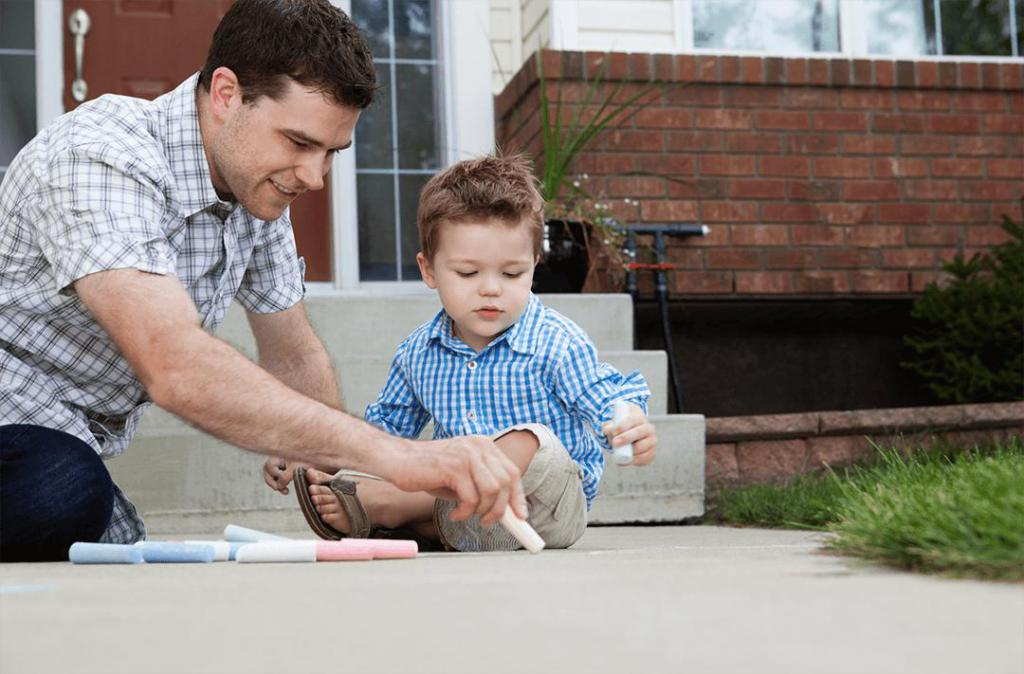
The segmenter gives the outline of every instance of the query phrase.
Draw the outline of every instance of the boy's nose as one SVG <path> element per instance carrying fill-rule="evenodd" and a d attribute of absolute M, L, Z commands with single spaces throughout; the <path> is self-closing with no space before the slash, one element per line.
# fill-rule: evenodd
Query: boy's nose
<path fill-rule="evenodd" d="M 501 284 L 492 279 L 484 279 L 479 290 L 480 294 L 486 296 L 496 296 L 501 294 Z"/>

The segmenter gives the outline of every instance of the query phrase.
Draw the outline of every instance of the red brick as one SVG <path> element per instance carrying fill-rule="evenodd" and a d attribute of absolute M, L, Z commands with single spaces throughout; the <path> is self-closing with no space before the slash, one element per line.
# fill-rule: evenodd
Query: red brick
<path fill-rule="evenodd" d="M 890 181 L 857 181 L 855 182 L 847 182 L 843 185 L 842 198 L 849 201 L 891 201 L 900 199 L 899 183 Z"/>
<path fill-rule="evenodd" d="M 1004 134 L 1024 134 L 1024 116 L 1020 115 L 985 115 L 984 120 L 985 132 L 989 133 Z"/>
<path fill-rule="evenodd" d="M 676 294 L 716 294 L 731 293 L 733 289 L 733 273 L 726 271 L 705 272 L 689 271 L 677 271 L 671 275 L 673 286 L 672 291 Z"/>
<path fill-rule="evenodd" d="M 1007 98 L 1005 94 L 993 92 L 957 92 L 952 99 L 953 109 L 957 111 L 972 111 L 988 113 L 998 113 L 1004 111 L 1007 105 Z"/>
<path fill-rule="evenodd" d="M 754 174 L 755 160 L 753 156 L 701 156 L 700 161 L 700 173 L 706 175 L 750 175 Z"/>
<path fill-rule="evenodd" d="M 652 61 L 651 54 L 643 53 L 629 53 L 627 58 L 629 71 L 630 80 L 634 82 L 643 82 L 652 80 Z"/>
<path fill-rule="evenodd" d="M 929 132 L 940 133 L 967 134 L 978 133 L 981 128 L 980 117 L 973 115 L 940 115 L 934 114 L 926 116 L 927 122 L 926 127 Z"/>
<path fill-rule="evenodd" d="M 802 108 L 835 110 L 838 106 L 840 100 L 835 89 L 806 88 L 787 88 L 783 95 L 783 106 L 787 109 L 797 109 Z"/>
<path fill-rule="evenodd" d="M 874 205 L 864 204 L 822 204 L 818 206 L 818 212 L 823 222 L 827 224 L 857 224 L 874 223 L 876 215 Z"/>
<path fill-rule="evenodd" d="M 672 82 L 674 79 L 674 57 L 670 54 L 655 54 L 653 57 L 654 75 L 654 79 L 660 82 Z"/>
<path fill-rule="evenodd" d="M 755 222 L 758 220 L 757 213 L 757 202 L 726 201 L 700 201 L 700 216 L 704 222 L 717 223 Z"/>
<path fill-rule="evenodd" d="M 634 156 L 634 162 L 637 170 L 655 173 L 660 176 L 670 177 L 689 176 L 695 174 L 696 164 L 696 157 L 688 154 L 675 153 L 667 154 L 639 154 Z"/>
<path fill-rule="evenodd" d="M 605 195 L 610 198 L 621 197 L 637 198 L 642 197 L 657 197 L 666 195 L 665 179 L 658 177 L 632 176 L 628 177 L 610 177 L 606 183 Z"/>
<path fill-rule="evenodd" d="M 721 133 L 702 131 L 667 131 L 667 146 L 670 151 L 720 151 L 723 146 L 723 137 Z"/>
<path fill-rule="evenodd" d="M 829 85 L 829 61 L 822 59 L 810 59 L 808 62 L 808 82 L 813 85 Z"/>
<path fill-rule="evenodd" d="M 1024 184 L 1017 181 L 995 181 L 989 180 L 978 182 L 965 182 L 960 184 L 960 193 L 963 200 L 970 201 L 1006 201 L 1024 198 Z"/>
<path fill-rule="evenodd" d="M 692 55 L 676 55 L 675 60 L 675 69 L 674 77 L 676 82 L 692 82 L 696 80 L 696 57 Z"/>
<path fill-rule="evenodd" d="M 781 107 L 783 104 L 783 89 L 776 87 L 756 87 L 752 88 L 736 88 L 729 91 L 729 99 L 732 106 L 741 108 L 752 107 Z"/>
<path fill-rule="evenodd" d="M 930 268 L 935 266 L 935 251 L 928 249 L 894 249 L 882 251 L 882 256 L 883 266 L 887 268 Z"/>
<path fill-rule="evenodd" d="M 825 201 L 834 202 L 840 200 L 841 186 L 841 181 L 803 180 L 789 180 L 788 185 L 790 201 Z"/>
<path fill-rule="evenodd" d="M 932 173 L 935 176 L 983 177 L 984 163 L 981 159 L 969 159 L 957 158 L 955 159 L 936 159 L 931 162 Z"/>
<path fill-rule="evenodd" d="M 743 83 L 750 84 L 762 84 L 764 80 L 763 58 L 758 57 L 745 57 L 740 59 L 741 77 Z"/>
<path fill-rule="evenodd" d="M 758 133 L 726 133 L 725 138 L 726 149 L 730 152 L 749 153 L 779 153 L 783 151 L 783 137 L 779 135 L 760 132 Z"/>
<path fill-rule="evenodd" d="M 1024 158 L 1017 158 L 1015 159 L 991 159 L 987 160 L 988 172 L 988 176 L 992 177 L 1011 178 L 1024 178 Z"/>
<path fill-rule="evenodd" d="M 774 248 L 767 248 L 764 252 L 764 267 L 771 270 L 794 269 L 807 269 L 817 266 L 817 253 L 812 249 Z"/>
<path fill-rule="evenodd" d="M 722 56 L 720 59 L 720 78 L 723 83 L 738 83 L 741 81 L 740 70 L 740 66 L 738 57 L 730 56 Z"/>
<path fill-rule="evenodd" d="M 692 201 L 662 200 L 644 200 L 641 205 L 642 219 L 646 222 L 682 222 L 698 220 L 698 211 L 697 204 Z"/>
<path fill-rule="evenodd" d="M 892 87 L 895 83 L 895 65 L 893 61 L 884 61 L 880 60 L 874 62 L 875 76 L 875 81 L 878 86 L 887 87 Z"/>
<path fill-rule="evenodd" d="M 944 246 L 953 246 L 959 243 L 960 239 L 960 228 L 947 226 L 912 226 L 906 228 L 907 241 L 909 245 Z"/>
<path fill-rule="evenodd" d="M 794 245 L 836 245 L 842 243 L 843 239 L 843 229 L 838 227 L 819 225 L 794 225 L 789 228 L 792 241 Z"/>
<path fill-rule="evenodd" d="M 634 155 L 615 153 L 598 153 L 586 153 L 580 157 L 577 164 L 577 169 L 582 172 L 596 175 L 623 173 L 636 170 Z"/>
<path fill-rule="evenodd" d="M 755 118 L 755 124 L 757 128 L 762 129 L 797 130 L 809 129 L 809 121 L 807 113 L 787 111 L 757 111 Z"/>
<path fill-rule="evenodd" d="M 862 270 L 853 272 L 853 287 L 855 292 L 874 293 L 903 293 L 909 291 L 909 276 L 907 272 L 900 271 Z"/>
<path fill-rule="evenodd" d="M 840 158 L 815 158 L 814 163 L 814 174 L 818 177 L 843 177 L 847 178 L 870 177 L 871 173 L 870 161 L 867 159 L 842 157 Z"/>
<path fill-rule="evenodd" d="M 867 115 L 862 113 L 832 112 L 820 112 L 814 114 L 814 120 L 813 125 L 815 130 L 836 131 L 865 131 L 867 128 Z"/>
<path fill-rule="evenodd" d="M 1019 157 L 1022 153 L 1022 139 L 1004 136 L 975 136 L 956 139 L 956 154 L 971 156 L 992 156 Z"/>
<path fill-rule="evenodd" d="M 868 109 L 874 111 L 884 110 L 893 107 L 894 103 L 893 93 L 889 91 L 879 90 L 846 89 L 840 93 L 840 104 L 842 108 L 851 109 Z"/>
<path fill-rule="evenodd" d="M 677 269 L 689 269 L 700 270 L 704 268 L 704 250 L 692 248 L 677 246 L 667 246 L 667 257 L 670 262 L 676 265 Z"/>
<path fill-rule="evenodd" d="M 786 184 L 784 180 L 747 179 L 749 180 L 733 180 L 729 187 L 729 196 L 747 199 L 756 199 L 760 198 L 771 199 L 786 198 Z"/>
<path fill-rule="evenodd" d="M 921 159 L 881 158 L 874 161 L 874 171 L 875 177 L 880 178 L 897 177 L 901 178 L 924 177 L 928 175 L 928 170 L 929 162 Z"/>
<path fill-rule="evenodd" d="M 710 443 L 706 445 L 705 460 L 705 479 L 709 491 L 715 491 L 739 482 L 739 471 L 736 456 L 736 443 Z"/>
<path fill-rule="evenodd" d="M 954 181 L 940 181 L 914 180 L 904 182 L 904 190 L 908 199 L 915 200 L 938 201 L 948 201 L 955 200 L 957 196 L 957 183 Z"/>
<path fill-rule="evenodd" d="M 942 91 L 901 91 L 896 94 L 896 101 L 899 109 L 906 110 L 950 111 L 952 99 L 948 92 Z"/>
<path fill-rule="evenodd" d="M 939 78 L 938 73 L 938 65 L 936 62 L 924 61 L 917 61 L 917 78 L 918 86 L 930 88 L 935 87 L 938 83 Z"/>
<path fill-rule="evenodd" d="M 881 154 L 890 155 L 896 153 L 896 136 L 860 135 L 849 135 L 842 137 L 842 150 L 844 154 Z"/>
<path fill-rule="evenodd" d="M 697 128 L 724 129 L 748 129 L 752 128 L 753 117 L 749 111 L 739 110 L 712 109 L 708 110 L 697 110 L 694 125 Z"/>
<path fill-rule="evenodd" d="M 610 149 L 644 152 L 661 152 L 664 148 L 664 136 L 661 131 L 649 130 L 612 130 L 605 134 L 605 146 Z"/>
<path fill-rule="evenodd" d="M 924 291 L 928 286 L 935 285 L 942 286 L 950 277 L 943 272 L 929 271 L 915 271 L 911 271 L 911 291 L 916 293 Z"/>
<path fill-rule="evenodd" d="M 661 99 L 663 105 L 689 108 L 698 107 L 708 107 L 721 108 L 724 104 L 723 87 L 692 85 L 672 88 L 663 92 Z"/>
<path fill-rule="evenodd" d="M 881 204 L 878 208 L 878 221 L 882 223 L 920 223 L 929 221 L 930 207 L 928 204 Z"/>
<path fill-rule="evenodd" d="M 719 71 L 718 73 L 719 59 L 717 56 L 708 55 L 704 56 L 698 56 L 697 61 L 697 81 L 713 83 L 719 81 Z"/>
<path fill-rule="evenodd" d="M 640 110 L 634 117 L 635 126 L 640 127 L 670 128 L 675 129 L 692 127 L 693 121 L 693 111 L 676 108 L 656 108 L 650 107 Z"/>
<path fill-rule="evenodd" d="M 790 152 L 796 154 L 821 154 L 834 155 L 839 153 L 839 137 L 832 134 L 810 134 L 806 135 L 798 134 L 790 136 Z"/>
<path fill-rule="evenodd" d="M 1005 63 L 1000 65 L 1002 85 L 1005 89 L 1019 89 L 1024 88 L 1024 66 L 1018 63 Z"/>
<path fill-rule="evenodd" d="M 985 88 L 992 89 L 997 89 L 1001 87 L 1000 78 L 1001 72 L 998 64 L 994 63 L 982 63 L 982 84 Z"/>
<path fill-rule="evenodd" d="M 774 246 L 784 246 L 789 244 L 789 228 L 784 225 L 735 225 L 731 227 L 732 241 L 735 245 Z"/>
<path fill-rule="evenodd" d="M 899 144 L 900 148 L 900 154 L 904 155 L 950 155 L 952 152 L 952 139 L 945 136 L 901 136 Z"/>
<path fill-rule="evenodd" d="M 792 58 L 786 59 L 786 80 L 789 85 L 800 85 L 805 84 L 808 80 L 807 59 Z"/>
<path fill-rule="evenodd" d="M 766 222 L 781 222 L 798 223 L 816 222 L 818 218 L 817 210 L 814 205 L 810 204 L 792 203 L 765 203 L 762 207 L 762 219 Z"/>
<path fill-rule="evenodd" d="M 837 467 L 850 464 L 871 457 L 874 452 L 869 439 L 865 436 L 822 436 L 808 438 L 808 459 L 811 467 L 832 466 Z"/>
<path fill-rule="evenodd" d="M 853 245 L 870 247 L 885 246 L 899 246 L 904 244 L 904 231 L 902 226 L 876 225 L 859 225 L 847 229 L 847 242 Z"/>
<path fill-rule="evenodd" d="M 989 207 L 986 205 L 951 203 L 952 204 L 944 204 L 940 207 L 936 208 L 933 217 L 933 221 L 937 223 L 955 223 L 974 224 L 987 221 L 989 218 Z"/>
<path fill-rule="evenodd" d="M 797 157 L 760 157 L 758 160 L 759 164 L 760 174 L 764 176 L 798 176 L 807 177 L 810 173 L 810 163 L 808 159 Z"/>
<path fill-rule="evenodd" d="M 959 80 L 959 84 L 961 88 L 978 88 L 981 83 L 981 71 L 980 64 L 976 62 L 958 62 Z"/>
<path fill-rule="evenodd" d="M 925 117 L 918 115 L 878 113 L 872 113 L 871 130 L 877 132 L 916 133 L 924 131 L 925 127 Z"/>
<path fill-rule="evenodd" d="M 737 293 L 752 294 L 770 294 L 789 293 L 793 292 L 793 281 L 791 272 L 736 272 L 735 277 L 736 289 Z"/>
<path fill-rule="evenodd" d="M 688 179 L 686 180 L 669 180 L 668 185 L 668 195 L 672 198 L 684 198 L 699 199 L 720 198 L 725 196 L 726 190 L 726 184 L 723 180 L 715 179 Z"/>
<path fill-rule="evenodd" d="M 795 290 L 799 293 L 820 294 L 849 293 L 851 286 L 848 272 L 821 270 L 810 270 L 795 273 Z"/>
<path fill-rule="evenodd" d="M 880 260 L 880 251 L 871 249 L 859 248 L 841 248 L 837 249 L 825 249 L 820 252 L 820 263 L 823 268 L 873 268 L 879 266 Z"/>
<path fill-rule="evenodd" d="M 705 259 L 708 269 L 757 269 L 761 267 L 761 251 L 757 249 L 739 249 L 726 248 L 722 249 L 710 249 L 706 251 Z"/>
<path fill-rule="evenodd" d="M 966 244 L 969 246 L 987 247 L 999 245 L 1009 240 L 1009 235 L 1000 227 L 984 225 L 984 226 L 979 225 L 966 228 Z"/>

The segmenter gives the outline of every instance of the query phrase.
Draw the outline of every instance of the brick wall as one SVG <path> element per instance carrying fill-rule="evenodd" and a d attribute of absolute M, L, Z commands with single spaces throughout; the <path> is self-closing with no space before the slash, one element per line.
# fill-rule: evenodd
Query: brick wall
<path fill-rule="evenodd" d="M 711 236 L 673 244 L 670 255 L 680 269 L 672 275 L 676 296 L 739 296 L 772 295 L 827 296 L 906 295 L 941 277 L 941 265 L 958 251 L 971 254 L 1004 240 L 998 225 L 1004 212 L 1019 221 L 1024 190 L 1024 63 L 911 62 L 563 52 L 544 51 L 531 58 L 496 99 L 497 137 L 500 148 L 527 150 L 541 161 L 538 62 L 541 58 L 552 102 L 561 93 L 565 114 L 571 114 L 603 60 L 608 59 L 608 81 L 627 81 L 622 97 L 657 82 L 657 99 L 622 125 L 600 136 L 575 165 L 591 194 L 600 195 L 625 222 L 701 222 L 712 227 Z"/>

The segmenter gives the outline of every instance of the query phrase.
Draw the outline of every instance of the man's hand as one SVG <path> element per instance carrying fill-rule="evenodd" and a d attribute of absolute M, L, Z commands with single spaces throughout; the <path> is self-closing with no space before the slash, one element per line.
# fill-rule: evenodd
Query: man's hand
<path fill-rule="evenodd" d="M 458 499 L 459 505 L 451 514 L 452 519 L 465 520 L 475 514 L 480 515 L 482 524 L 491 525 L 498 521 L 508 506 L 521 518 L 526 519 L 528 513 L 518 468 L 489 438 L 482 436 L 463 436 L 443 440 L 408 443 L 408 449 L 404 454 L 389 461 L 385 477 L 399 488 L 406 491 L 426 491 L 439 498 Z"/>
<path fill-rule="evenodd" d="M 293 473 L 295 468 L 302 464 L 291 462 L 272 456 L 265 463 L 263 469 L 264 480 L 269 487 L 285 495 L 289 493 L 287 486 L 293 479 Z"/>
<path fill-rule="evenodd" d="M 630 412 L 626 419 L 616 424 L 608 422 L 603 425 L 602 429 L 614 448 L 633 442 L 633 460 L 631 465 L 640 466 L 649 464 L 654 460 L 656 453 L 657 440 L 655 427 L 649 421 L 640 407 L 629 403 Z"/>

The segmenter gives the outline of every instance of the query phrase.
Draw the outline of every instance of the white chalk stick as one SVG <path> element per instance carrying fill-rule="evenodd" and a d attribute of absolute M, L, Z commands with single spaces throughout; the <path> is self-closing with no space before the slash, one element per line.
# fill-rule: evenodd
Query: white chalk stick
<path fill-rule="evenodd" d="M 236 552 L 236 561 L 240 563 L 313 562 L 317 560 L 317 541 L 309 540 L 290 540 L 286 541 L 263 541 L 244 546 Z"/>
<path fill-rule="evenodd" d="M 631 443 L 613 448 L 613 454 L 614 460 L 617 465 L 630 465 L 633 461 L 633 445 Z M 617 424 L 627 418 L 630 412 L 630 407 L 628 403 L 620 400 L 615 402 L 613 406 L 613 415 L 612 423 Z"/>
<path fill-rule="evenodd" d="M 250 542 L 273 541 L 283 541 L 292 540 L 285 537 L 248 528 L 232 524 L 225 526 L 224 535 L 224 540 L 231 542 Z"/>
<path fill-rule="evenodd" d="M 214 561 L 230 561 L 231 543 L 227 541 L 211 541 L 187 540 L 183 543 L 190 545 L 205 545 L 213 548 L 215 553 Z"/>
<path fill-rule="evenodd" d="M 531 553 L 538 553 L 546 546 L 543 540 L 528 522 L 516 516 L 510 507 L 505 511 L 500 520 L 502 525 Z"/>

